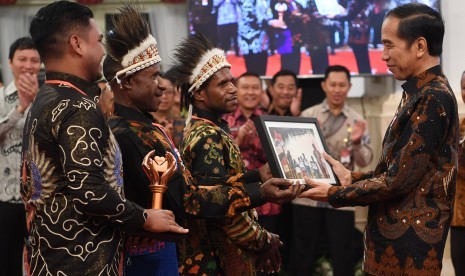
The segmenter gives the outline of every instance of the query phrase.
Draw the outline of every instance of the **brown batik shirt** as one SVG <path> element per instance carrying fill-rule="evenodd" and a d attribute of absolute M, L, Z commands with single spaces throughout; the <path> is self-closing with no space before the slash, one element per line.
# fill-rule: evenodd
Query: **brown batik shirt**
<path fill-rule="evenodd" d="M 352 173 L 353 183 L 345 187 L 331 187 L 329 193 L 329 202 L 334 206 L 369 205 L 368 221 L 365 231 L 365 254 L 363 268 L 365 272 L 375 275 L 440 275 L 444 248 L 451 220 L 457 170 L 458 130 L 459 130 L 456 98 L 438 64 L 401 85 L 404 90 L 402 101 L 395 116 L 387 130 L 383 142 L 382 155 L 374 171 L 367 173 Z"/>

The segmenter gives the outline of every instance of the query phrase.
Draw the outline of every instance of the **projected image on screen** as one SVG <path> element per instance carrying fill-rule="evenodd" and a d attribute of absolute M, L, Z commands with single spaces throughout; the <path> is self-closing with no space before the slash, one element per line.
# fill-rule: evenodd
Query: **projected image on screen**
<path fill-rule="evenodd" d="M 439 9 L 439 0 L 419 0 L 415 1 L 397 0 L 189 0 L 189 33 L 202 33 L 218 46 L 226 51 L 228 60 L 232 65 L 232 73 L 237 76 L 249 70 L 263 76 L 271 76 L 281 69 L 289 69 L 301 75 L 323 74 L 326 66 L 337 64 L 345 65 L 354 74 L 390 74 L 381 58 L 382 51 L 381 36 L 381 25 L 387 11 L 399 5 L 411 2 L 420 2 Z"/>

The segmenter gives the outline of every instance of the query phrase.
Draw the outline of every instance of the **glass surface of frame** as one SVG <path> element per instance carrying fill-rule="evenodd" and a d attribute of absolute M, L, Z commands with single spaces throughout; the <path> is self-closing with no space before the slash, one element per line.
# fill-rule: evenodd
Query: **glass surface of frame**
<path fill-rule="evenodd" d="M 285 116 L 281 116 L 263 115 L 255 118 L 254 122 L 261 142 L 266 154 L 273 176 L 294 180 L 298 180 L 301 184 L 305 183 L 303 178 L 308 177 L 316 181 L 338 185 L 338 181 L 329 163 L 323 157 L 322 152 L 328 151 L 316 118 L 308 118 Z"/>

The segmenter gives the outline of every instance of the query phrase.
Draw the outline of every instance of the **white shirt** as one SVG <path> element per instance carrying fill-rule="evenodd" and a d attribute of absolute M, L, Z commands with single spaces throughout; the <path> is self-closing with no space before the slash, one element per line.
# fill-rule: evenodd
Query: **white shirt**
<path fill-rule="evenodd" d="M 21 150 L 23 133 L 23 129 L 25 121 L 25 116 L 16 110 L 19 103 L 18 94 L 14 82 L 11 82 L 8 86 L 0 88 L 0 201 L 14 203 L 21 203 L 20 192 L 20 170 Z"/>

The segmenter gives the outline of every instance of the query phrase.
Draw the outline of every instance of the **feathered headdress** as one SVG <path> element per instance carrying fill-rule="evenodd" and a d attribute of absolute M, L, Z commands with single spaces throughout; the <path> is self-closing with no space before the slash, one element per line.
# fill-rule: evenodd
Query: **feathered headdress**
<path fill-rule="evenodd" d="M 118 83 L 121 82 L 120 78 L 133 74 L 152 65 L 162 62 L 158 52 L 157 43 L 154 37 L 150 34 L 150 30 L 147 22 L 140 12 L 134 7 L 129 4 L 125 4 L 117 10 L 121 13 L 113 17 L 112 21 L 114 28 L 107 32 L 105 37 L 106 41 L 106 52 L 122 65 L 123 69 L 117 72 L 115 77 Z"/>
<path fill-rule="evenodd" d="M 172 69 L 177 78 L 178 83 L 181 87 L 182 99 L 183 108 L 188 106 L 189 109 L 186 121 L 186 126 L 189 122 L 192 115 L 192 101 L 193 93 L 201 88 L 204 83 L 209 79 L 218 71 L 223 68 L 231 68 L 231 64 L 227 62 L 224 51 L 214 46 L 206 37 L 201 34 L 196 34 L 188 37 L 179 44 L 175 50 L 174 55 L 175 59 L 173 68 Z"/>

